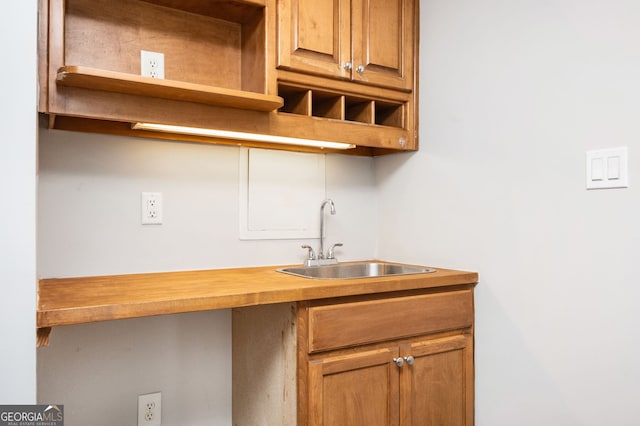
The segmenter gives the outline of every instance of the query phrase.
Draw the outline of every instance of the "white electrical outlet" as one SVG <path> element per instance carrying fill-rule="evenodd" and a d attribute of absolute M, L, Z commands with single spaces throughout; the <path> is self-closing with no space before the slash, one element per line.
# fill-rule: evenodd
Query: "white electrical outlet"
<path fill-rule="evenodd" d="M 156 392 L 156 393 L 141 395 L 138 396 L 138 426 L 161 426 L 161 392 Z"/>
<path fill-rule="evenodd" d="M 164 79 L 164 54 L 162 53 L 141 50 L 141 75 L 154 78 Z"/>
<path fill-rule="evenodd" d="M 162 193 L 156 192 L 143 192 L 141 195 L 141 222 L 143 225 L 156 224 L 158 225 L 163 223 L 162 204 Z"/>

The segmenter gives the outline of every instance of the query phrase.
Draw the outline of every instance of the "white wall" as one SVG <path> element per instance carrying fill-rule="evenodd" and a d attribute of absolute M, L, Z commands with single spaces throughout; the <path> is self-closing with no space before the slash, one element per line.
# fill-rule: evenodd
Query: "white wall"
<path fill-rule="evenodd" d="M 239 148 L 181 143 L 46 130 L 42 128 L 40 137 L 39 222 L 39 237 L 38 244 L 40 275 L 46 277 L 74 276 L 301 263 L 307 252 L 299 247 L 303 242 L 317 246 L 317 240 L 290 240 L 242 241 L 238 239 L 239 222 Z M 326 157 L 326 193 L 335 200 L 337 215 L 327 216 L 326 243 L 340 241 L 345 244 L 338 253 L 341 260 L 356 259 L 374 255 L 377 235 L 369 231 L 377 221 L 377 202 L 372 159 L 336 155 Z M 160 226 L 141 226 L 140 221 L 140 194 L 144 191 L 162 192 L 164 223 Z"/>
<path fill-rule="evenodd" d="M 640 290 L 636 275 L 640 237 L 640 126 L 640 3 L 635 0 L 518 0 L 433 0 L 421 2 L 421 151 L 376 159 L 380 201 L 380 258 L 480 271 L 476 300 L 476 424 L 480 426 L 541 425 L 638 425 L 637 400 L 640 377 Z M 631 187 L 627 189 L 588 191 L 584 190 L 585 150 L 628 145 Z"/>
<path fill-rule="evenodd" d="M 0 68 L 0 90 L 2 97 L 0 104 L 0 122 L 2 130 L 0 141 L 0 193 L 2 197 L 0 212 L 0 286 L 3 295 L 0 302 L 0 404 L 35 404 L 36 394 L 35 340 L 36 240 L 36 125 L 36 31 L 37 1 L 5 2 L 0 19 L 0 40 L 10 40 L 10 44 L 3 42 L 3 64 Z"/>
<path fill-rule="evenodd" d="M 238 197 L 239 148 L 94 135 L 41 129 L 39 152 L 38 262 L 40 277 L 57 277 L 301 263 L 306 253 L 299 246 L 305 242 L 317 247 L 317 240 L 284 240 L 242 241 L 238 239 L 239 202 Z M 50 347 L 38 349 L 38 400 L 65 404 L 66 424 L 100 426 L 135 425 L 137 395 L 157 391 L 163 392 L 163 426 L 231 425 L 231 338 L 230 311 L 217 311 L 62 327 L 52 330 Z M 326 161 L 326 192 L 336 203 L 337 215 L 327 217 L 327 243 L 341 241 L 345 246 L 336 254 L 343 260 L 374 257 L 376 245 L 377 203 L 373 159 L 330 155 Z M 161 226 L 140 226 L 140 193 L 144 191 L 163 192 L 164 222 Z"/>

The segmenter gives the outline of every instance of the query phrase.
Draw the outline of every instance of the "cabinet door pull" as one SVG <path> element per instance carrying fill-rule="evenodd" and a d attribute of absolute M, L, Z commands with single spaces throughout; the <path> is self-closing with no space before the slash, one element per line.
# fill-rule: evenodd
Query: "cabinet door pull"
<path fill-rule="evenodd" d="M 352 62 L 349 61 L 344 63 L 343 68 L 346 70 L 350 70 L 354 67 L 353 66 Z"/>
<path fill-rule="evenodd" d="M 410 365 L 410 366 L 414 364 L 414 357 L 412 356 L 406 356 L 408 357 L 404 357 L 404 360 L 408 363 L 406 364 Z"/>
<path fill-rule="evenodd" d="M 398 367 L 402 367 L 404 363 L 404 359 L 400 357 L 396 357 L 398 358 L 394 358 L 393 360 Z"/>
<path fill-rule="evenodd" d="M 356 72 L 360 73 L 360 74 L 364 73 L 365 69 L 366 68 L 362 65 L 360 65 L 356 68 Z"/>

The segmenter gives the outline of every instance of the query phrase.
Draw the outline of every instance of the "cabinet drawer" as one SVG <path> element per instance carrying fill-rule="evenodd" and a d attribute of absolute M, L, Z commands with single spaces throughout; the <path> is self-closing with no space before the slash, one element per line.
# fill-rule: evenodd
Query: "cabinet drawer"
<path fill-rule="evenodd" d="M 471 290 L 458 291 L 374 300 L 315 307 L 309 308 L 309 352 L 314 352 L 414 336 L 441 331 L 470 327 L 473 323 L 473 298 Z"/>

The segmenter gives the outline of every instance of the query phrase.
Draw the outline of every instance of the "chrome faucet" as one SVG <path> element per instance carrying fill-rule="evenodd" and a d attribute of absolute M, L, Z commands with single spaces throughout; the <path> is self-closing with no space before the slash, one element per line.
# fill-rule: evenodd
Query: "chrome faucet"
<path fill-rule="evenodd" d="M 320 208 L 320 244 L 319 248 L 318 259 L 325 259 L 324 250 L 324 227 L 325 229 L 324 221 L 325 215 L 324 211 L 327 204 L 330 206 L 330 214 L 335 216 L 336 212 L 335 205 L 332 199 L 330 198 L 323 201 Z"/>
<path fill-rule="evenodd" d="M 313 266 L 338 263 L 334 253 L 335 247 L 341 247 L 343 243 L 336 243 L 331 246 L 325 255 L 324 251 L 325 207 L 329 204 L 331 216 L 336 214 L 335 204 L 331 198 L 323 200 L 320 209 L 320 242 L 319 251 L 317 255 L 316 254 L 311 246 L 307 245 L 303 245 L 302 248 L 307 249 L 308 253 L 305 263 L 306 266 Z"/>

